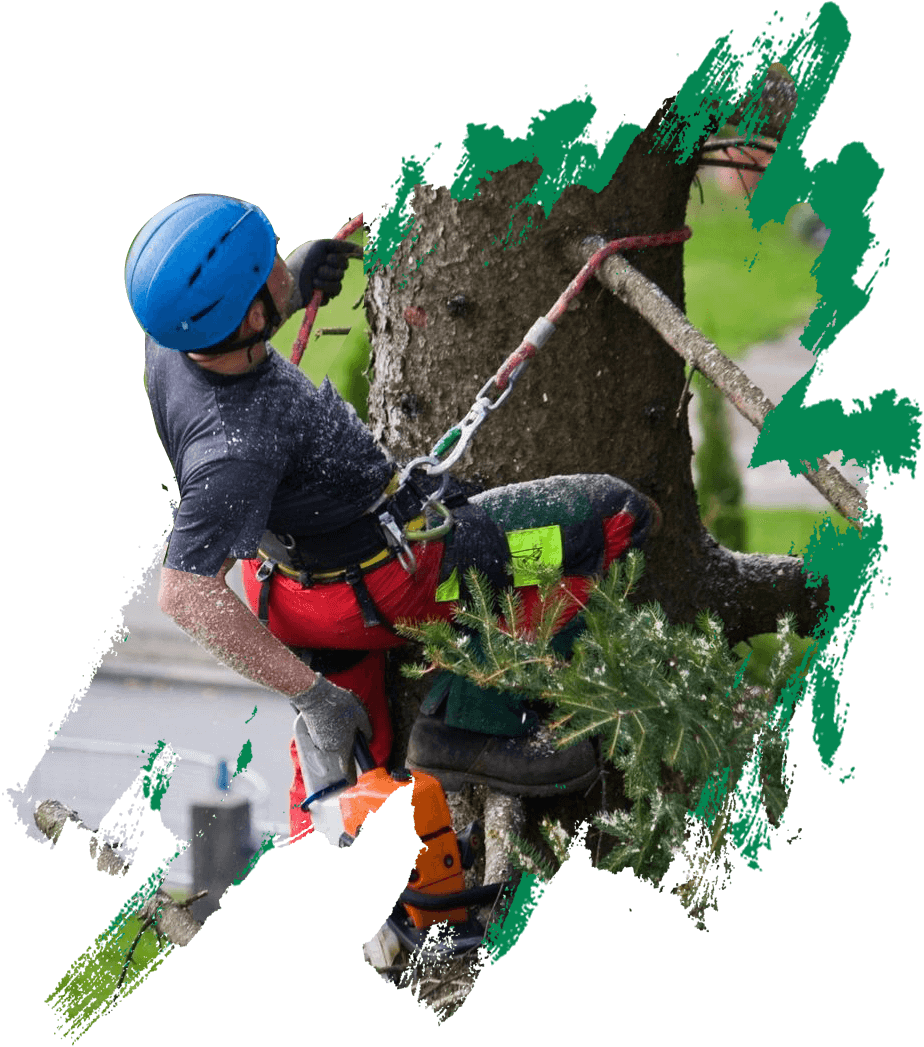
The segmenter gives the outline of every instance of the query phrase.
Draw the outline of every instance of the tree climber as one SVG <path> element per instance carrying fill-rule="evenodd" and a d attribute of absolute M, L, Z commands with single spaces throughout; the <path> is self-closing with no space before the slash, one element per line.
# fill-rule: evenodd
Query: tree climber
<path fill-rule="evenodd" d="M 393 740 L 385 688 L 385 651 L 403 642 L 391 627 L 397 619 L 451 618 L 469 566 L 478 566 L 497 590 L 515 584 L 522 593 L 527 619 L 539 609 L 534 562 L 561 567 L 563 586 L 577 598 L 560 623 L 573 619 L 594 575 L 647 536 L 659 517 L 655 504 L 620 480 L 606 476 L 558 477 L 495 489 L 466 498 L 454 481 L 442 501 L 451 508 L 452 526 L 445 535 L 409 545 L 404 533 L 431 527 L 428 477 L 416 474 L 399 486 L 399 468 L 328 381 L 317 387 L 269 344 L 271 335 L 320 288 L 326 300 L 338 294 L 349 257 L 362 256 L 362 248 L 336 240 L 308 241 L 282 261 L 273 227 L 260 209 L 236 198 L 196 193 L 167 206 L 144 225 L 131 244 L 124 269 L 131 308 L 145 333 L 145 382 L 157 430 L 175 472 L 180 498 L 161 573 L 159 607 L 219 659 L 249 679 L 288 697 L 304 717 L 313 742 L 321 749 L 349 754 L 357 731 L 364 733 L 379 765 L 387 761 Z M 539 796 L 585 788 L 598 773 L 589 741 L 561 751 L 534 743 L 539 717 L 515 697 L 478 689 L 444 673 L 431 689 L 411 734 L 407 764 L 436 775 L 448 789 L 479 781 L 510 792 Z M 292 830 L 310 823 L 298 806 L 305 794 L 293 745 Z M 248 609 L 226 584 L 226 573 L 240 559 Z"/>

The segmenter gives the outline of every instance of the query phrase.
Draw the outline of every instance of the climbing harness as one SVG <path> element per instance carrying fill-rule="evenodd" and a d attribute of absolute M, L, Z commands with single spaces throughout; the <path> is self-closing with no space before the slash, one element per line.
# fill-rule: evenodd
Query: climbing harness
<path fill-rule="evenodd" d="M 479 391 L 467 414 L 440 437 L 429 454 L 414 458 L 403 467 L 376 502 L 357 522 L 335 533 L 300 539 L 267 535 L 259 552 L 263 560 L 256 577 L 261 583 L 260 618 L 265 621 L 268 614 L 269 582 L 274 569 L 298 579 L 305 588 L 318 583 L 346 582 L 352 586 L 367 626 L 383 625 L 362 575 L 395 558 L 408 573 L 416 571 L 416 559 L 411 543 L 436 540 L 448 534 L 454 526 L 452 507 L 466 500 L 458 495 L 447 496 L 450 469 L 460 460 L 481 425 L 509 398 L 515 383 L 531 357 L 546 343 L 567 309 L 605 260 L 618 251 L 679 244 L 693 235 L 689 227 L 667 233 L 625 237 L 608 242 L 587 261 L 546 315 L 536 320 L 520 344 Z M 315 291 L 291 354 L 292 363 L 299 363 L 322 297 L 321 291 Z M 362 225 L 361 213 L 337 233 L 336 239 L 344 239 Z M 429 494 L 415 473 L 440 481 Z M 431 511 L 441 518 L 439 523 L 427 527 L 427 514 Z M 320 574 L 318 568 L 322 563 L 326 569 Z"/>

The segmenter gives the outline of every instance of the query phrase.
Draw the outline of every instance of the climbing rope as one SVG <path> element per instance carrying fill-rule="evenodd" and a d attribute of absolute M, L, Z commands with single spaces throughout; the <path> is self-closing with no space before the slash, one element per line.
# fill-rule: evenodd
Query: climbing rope
<path fill-rule="evenodd" d="M 323 291 L 315 290 L 310 301 L 307 306 L 301 326 L 292 348 L 291 362 L 297 366 L 299 365 L 306 346 L 323 297 Z M 345 240 L 363 225 L 363 215 L 360 213 L 343 226 L 333 238 L 337 240 Z"/>
<path fill-rule="evenodd" d="M 664 233 L 623 237 L 607 243 L 586 262 L 546 315 L 535 322 L 519 345 L 508 357 L 497 372 L 480 390 L 470 410 L 458 424 L 452 427 L 438 440 L 430 454 L 412 460 L 401 473 L 402 482 L 418 467 L 433 477 L 445 474 L 461 457 L 479 427 L 509 396 L 514 384 L 528 361 L 549 338 L 568 307 L 607 258 L 621 251 L 678 244 L 690 238 L 692 231 L 686 226 L 681 229 Z M 501 395 L 488 396 L 493 387 Z M 438 498 L 445 486 L 445 482 L 434 497 Z"/>
<path fill-rule="evenodd" d="M 444 521 L 434 527 L 417 530 L 404 529 L 403 534 L 393 521 L 395 532 L 393 539 L 413 564 L 413 554 L 406 542 L 431 540 L 446 534 L 453 525 L 452 514 L 440 501 L 448 482 L 448 471 L 464 453 L 479 427 L 509 396 L 517 379 L 529 360 L 551 335 L 567 309 L 606 259 L 617 252 L 682 243 L 693 234 L 687 226 L 681 229 L 665 233 L 623 237 L 607 243 L 587 261 L 547 313 L 535 322 L 519 345 L 508 357 L 494 376 L 483 386 L 466 416 L 439 439 L 430 454 L 413 459 L 402 470 L 399 477 L 399 488 L 409 480 L 414 470 L 421 468 L 430 476 L 443 477 L 438 489 L 426 498 L 423 508 L 434 508 Z M 322 291 L 315 291 L 307 308 L 298 336 L 294 342 L 291 358 L 296 367 L 300 362 L 323 296 Z M 362 225 L 363 217 L 360 213 L 336 234 L 335 239 L 344 240 Z"/>

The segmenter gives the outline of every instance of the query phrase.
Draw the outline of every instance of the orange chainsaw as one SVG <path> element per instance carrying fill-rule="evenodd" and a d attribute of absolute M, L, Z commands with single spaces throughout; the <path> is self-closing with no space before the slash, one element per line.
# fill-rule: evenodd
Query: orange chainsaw
<path fill-rule="evenodd" d="M 340 846 L 349 846 L 355 840 L 367 815 L 379 809 L 395 791 L 411 784 L 414 827 L 422 846 L 407 883 L 386 923 L 403 947 L 413 953 L 423 942 L 431 925 L 447 921 L 450 933 L 441 937 L 437 952 L 451 956 L 481 944 L 486 928 L 469 910 L 497 903 L 504 883 L 465 888 L 464 871 L 470 868 L 483 845 L 483 831 L 477 820 L 457 834 L 452 827 L 451 816 L 443 788 L 437 779 L 429 774 L 404 769 L 389 771 L 376 765 L 363 735 L 356 734 L 353 755 L 360 776 L 336 754 L 319 750 L 313 744 L 303 719 L 297 716 L 294 735 L 307 795 L 301 806 L 311 814 L 314 827 Z"/>

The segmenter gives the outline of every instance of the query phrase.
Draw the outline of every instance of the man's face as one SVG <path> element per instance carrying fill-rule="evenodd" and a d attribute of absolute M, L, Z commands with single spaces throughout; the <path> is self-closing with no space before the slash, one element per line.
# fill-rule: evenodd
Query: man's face
<path fill-rule="evenodd" d="M 273 267 L 266 281 L 267 286 L 279 312 L 284 317 L 288 315 L 290 311 L 288 305 L 295 288 L 295 283 L 281 256 L 277 253 Z"/>

